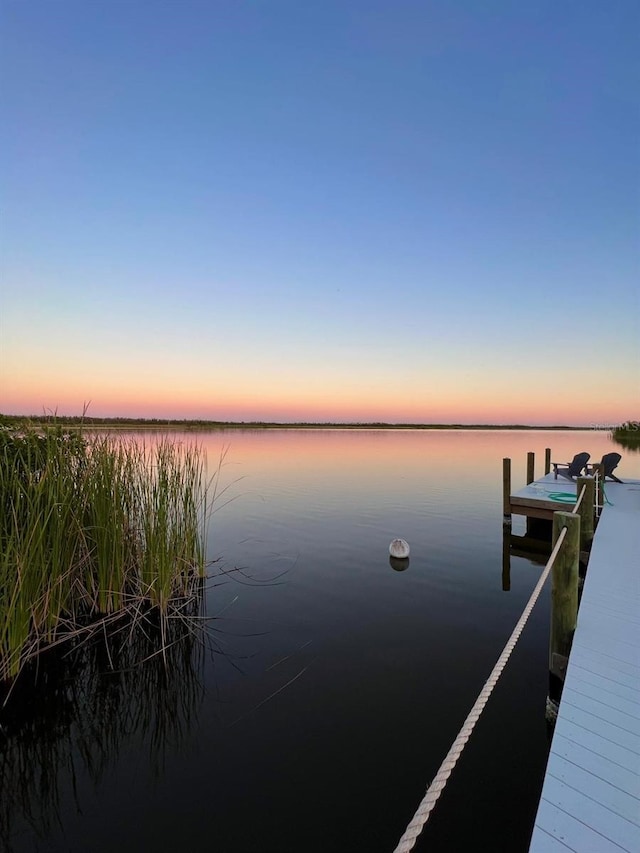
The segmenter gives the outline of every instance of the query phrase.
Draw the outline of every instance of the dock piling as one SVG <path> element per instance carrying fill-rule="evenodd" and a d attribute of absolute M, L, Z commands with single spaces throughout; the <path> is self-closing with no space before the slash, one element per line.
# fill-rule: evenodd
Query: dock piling
<path fill-rule="evenodd" d="M 544 474 L 546 475 L 550 473 L 551 467 L 551 451 L 550 447 L 545 449 L 545 453 Z"/>
<path fill-rule="evenodd" d="M 527 475 L 526 484 L 528 485 L 535 480 L 535 452 L 528 452 L 527 457 Z"/>
<path fill-rule="evenodd" d="M 563 683 L 573 636 L 577 624 L 580 535 L 580 516 L 572 513 L 559 511 L 554 513 L 552 539 L 554 548 L 562 531 L 566 526 L 566 535 L 555 560 L 552 571 L 551 600 L 551 622 L 549 656 L 549 668 L 551 676 Z M 556 701 L 556 696 L 549 696 Z"/>
<path fill-rule="evenodd" d="M 511 458 L 503 458 L 503 524 L 511 524 Z"/>
<path fill-rule="evenodd" d="M 595 491 L 595 480 L 591 477 L 579 477 L 577 481 L 577 492 L 578 496 L 585 487 L 585 493 L 578 509 L 580 519 L 580 552 L 589 552 L 594 533 Z"/>

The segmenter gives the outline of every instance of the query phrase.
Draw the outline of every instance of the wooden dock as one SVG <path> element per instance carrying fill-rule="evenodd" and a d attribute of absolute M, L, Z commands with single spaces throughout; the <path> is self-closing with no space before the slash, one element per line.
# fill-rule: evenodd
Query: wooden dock
<path fill-rule="evenodd" d="M 552 520 L 554 512 L 561 510 L 571 512 L 575 504 L 577 497 L 576 481 L 572 481 L 561 476 L 555 479 L 551 472 L 525 486 L 510 496 L 510 514 Z M 565 496 L 561 498 L 555 497 L 560 495 Z M 568 497 L 573 495 L 573 501 Z"/>
<path fill-rule="evenodd" d="M 606 853 L 614 851 L 640 852 L 640 481 L 627 481 L 623 484 L 605 482 L 606 501 L 594 537 L 543 787 L 529 849 L 530 853 L 555 853 L 559 851 L 582 853 Z M 526 501 L 512 510 L 529 516 L 529 501 L 547 503 L 547 490 L 572 492 L 572 483 L 546 475 L 540 482 L 532 483 L 511 499 Z M 571 503 L 560 506 L 552 500 L 556 509 L 572 510 Z"/>

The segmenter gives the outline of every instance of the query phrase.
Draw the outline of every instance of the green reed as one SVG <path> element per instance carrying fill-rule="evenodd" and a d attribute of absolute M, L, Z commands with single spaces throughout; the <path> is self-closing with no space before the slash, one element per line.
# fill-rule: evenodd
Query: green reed
<path fill-rule="evenodd" d="M 165 615 L 171 603 L 190 596 L 194 579 L 204 577 L 207 512 L 207 489 L 204 452 L 196 445 L 187 446 L 165 439 L 148 446 L 135 440 L 103 435 L 66 435 L 59 429 L 0 428 L 0 681 L 15 677 L 23 665 L 47 645 L 91 631 L 117 614 L 136 613 L 149 603 Z"/>

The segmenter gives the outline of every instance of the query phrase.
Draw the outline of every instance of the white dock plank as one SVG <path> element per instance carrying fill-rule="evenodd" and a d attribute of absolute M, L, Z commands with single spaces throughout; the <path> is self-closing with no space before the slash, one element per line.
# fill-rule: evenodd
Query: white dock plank
<path fill-rule="evenodd" d="M 563 724 L 560 731 L 565 734 L 571 731 L 576 727 L 600 736 L 606 740 L 621 747 L 634 757 L 636 764 L 640 759 L 640 738 L 633 734 L 603 719 L 587 712 L 582 709 L 567 702 L 563 710 Z M 558 731 L 556 722 L 556 732 Z"/>
<path fill-rule="evenodd" d="M 529 853 L 566 849 L 584 853 L 604 853 L 609 850 L 640 852 L 640 572 L 637 566 L 640 550 L 640 481 L 605 488 L 610 503 L 604 510 L 594 538 L 568 668 Z"/>
<path fill-rule="evenodd" d="M 624 848 L 589 827 L 552 803 L 545 803 L 547 818 L 547 823 L 544 829 L 537 824 L 534 831 L 536 842 L 536 850 L 540 853 L 556 853 L 556 851 L 575 851 L 575 853 L 621 853 Z"/>
<path fill-rule="evenodd" d="M 600 733 L 595 733 L 577 725 L 566 725 L 561 733 L 555 732 L 554 736 L 560 744 L 563 739 L 593 752 L 599 759 L 604 767 L 607 762 L 612 762 L 638 776 L 638 765 L 640 761 L 640 757 L 632 752 L 627 748 L 616 743 L 606 738 Z"/>
<path fill-rule="evenodd" d="M 566 760 L 599 777 L 613 786 L 624 791 L 635 792 L 636 799 L 640 797 L 640 776 L 630 768 L 620 765 L 611 757 L 559 734 L 555 748 L 555 756 Z"/>
<path fill-rule="evenodd" d="M 603 719 L 631 733 L 636 734 L 640 739 L 640 719 L 637 715 L 638 703 L 620 698 L 592 687 L 584 682 L 578 682 L 573 678 L 570 687 L 563 690 L 562 698 L 576 707 Z"/>
<path fill-rule="evenodd" d="M 637 853 L 640 848 L 640 826 L 608 808 L 582 792 L 551 776 L 546 776 L 542 802 L 552 805 L 574 818 L 578 824 L 585 827 L 585 835 L 599 837 L 602 846 L 593 848 L 600 851 L 604 845 L 601 839 L 607 839 L 629 853 Z M 581 853 L 586 848 L 572 839 L 564 837 L 562 841 Z M 549 831 L 551 825 L 546 817 L 540 822 L 540 811 L 536 823 L 536 827 L 540 825 Z M 577 816 L 582 814 L 582 819 Z"/>
<path fill-rule="evenodd" d="M 571 654 L 572 665 L 576 665 L 623 683 L 628 683 L 632 685 L 640 685 L 640 666 L 632 662 L 627 663 L 611 657 L 596 649 L 587 650 L 582 647 L 574 647 Z"/>
<path fill-rule="evenodd" d="M 634 649 L 623 646 L 616 648 L 610 643 L 606 651 L 596 646 L 597 638 L 581 638 L 580 646 L 576 651 L 577 660 L 588 661 L 590 666 L 600 667 L 599 661 L 601 656 L 609 660 L 611 670 L 625 672 L 637 679 L 640 678 L 640 671 L 636 663 L 638 656 Z M 638 674 L 633 675 L 636 670 Z"/>
<path fill-rule="evenodd" d="M 629 678 L 626 682 L 618 678 L 613 678 L 608 675 L 603 675 L 588 668 L 583 668 L 573 660 L 572 682 L 576 690 L 583 693 L 589 689 L 597 690 L 602 694 L 608 694 L 611 698 L 612 705 L 616 701 L 615 697 L 628 701 L 634 706 L 634 714 L 640 700 L 640 682 L 636 679 Z"/>
<path fill-rule="evenodd" d="M 625 747 L 640 756 L 640 732 L 633 730 L 634 722 L 637 730 L 637 722 L 628 714 L 623 715 L 601 703 L 597 704 L 567 688 L 566 683 L 562 696 L 561 705 L 564 701 L 566 718 L 568 722 L 575 723 L 591 730 L 601 732 L 609 739 Z"/>
<path fill-rule="evenodd" d="M 599 767 L 596 772 L 586 769 L 572 757 L 570 761 L 562 757 L 556 751 L 546 771 L 554 778 L 608 809 L 615 814 L 634 824 L 640 829 L 640 801 L 637 783 L 639 777 L 630 773 L 626 780 L 621 779 L 620 782 L 630 782 L 635 794 L 629 793 L 621 787 L 614 785 L 602 778 L 602 771 Z"/>

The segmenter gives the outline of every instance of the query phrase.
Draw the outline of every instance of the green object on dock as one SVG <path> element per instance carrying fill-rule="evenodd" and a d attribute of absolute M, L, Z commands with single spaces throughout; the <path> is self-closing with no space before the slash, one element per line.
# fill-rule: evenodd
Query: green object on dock
<path fill-rule="evenodd" d="M 577 497 L 574 493 L 560 492 L 550 492 L 547 497 L 551 500 L 563 503 L 576 503 Z"/>

